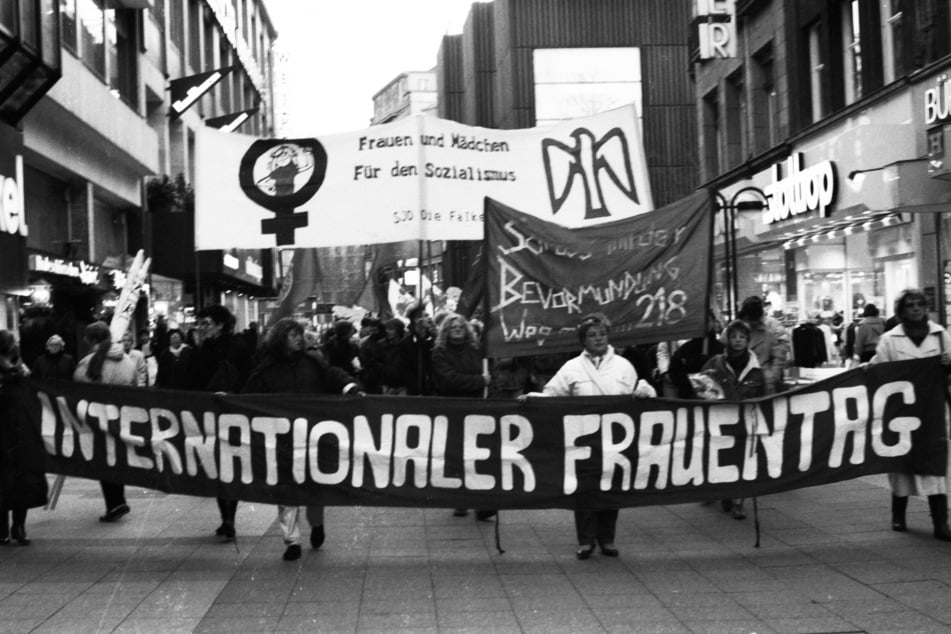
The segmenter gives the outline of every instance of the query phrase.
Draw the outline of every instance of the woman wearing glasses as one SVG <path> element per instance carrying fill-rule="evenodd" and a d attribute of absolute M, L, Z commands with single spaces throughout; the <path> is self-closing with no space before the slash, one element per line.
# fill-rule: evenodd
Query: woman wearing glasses
<path fill-rule="evenodd" d="M 951 366 L 951 338 L 942 326 L 929 320 L 927 298 L 920 289 L 906 289 L 900 293 L 895 303 L 895 315 L 898 319 L 898 325 L 881 335 L 874 356 L 869 363 L 874 363 L 939 356 L 944 367 Z M 906 512 L 909 495 L 927 496 L 934 527 L 934 537 L 942 541 L 951 541 L 951 530 L 948 525 L 948 514 L 947 497 L 949 476 L 914 475 L 899 473 L 890 473 L 889 480 L 892 492 L 892 530 L 906 532 Z M 943 424 L 948 425 L 947 417 Z"/>

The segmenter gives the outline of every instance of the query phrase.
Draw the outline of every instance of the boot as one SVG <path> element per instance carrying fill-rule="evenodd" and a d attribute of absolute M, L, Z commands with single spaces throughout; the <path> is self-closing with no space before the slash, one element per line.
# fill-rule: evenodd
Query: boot
<path fill-rule="evenodd" d="M 907 532 L 906 517 L 906 511 L 908 503 L 908 496 L 892 496 L 891 498 L 892 522 L 892 530 L 900 532 Z"/>
<path fill-rule="evenodd" d="M 934 528 L 934 537 L 939 540 L 944 541 L 951 542 L 951 529 L 948 525 L 948 506 L 947 495 L 928 495 L 928 501 Z"/>

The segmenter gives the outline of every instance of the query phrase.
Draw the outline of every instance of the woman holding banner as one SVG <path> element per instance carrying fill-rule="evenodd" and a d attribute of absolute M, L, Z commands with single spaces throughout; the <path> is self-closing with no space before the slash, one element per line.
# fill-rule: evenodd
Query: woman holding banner
<path fill-rule="evenodd" d="M 261 362 L 252 372 L 242 392 L 249 393 L 343 394 L 359 392 L 360 387 L 356 380 L 340 368 L 329 364 L 315 351 L 311 353 L 305 352 L 304 328 L 292 318 L 281 318 L 269 329 L 263 350 L 264 355 Z M 285 561 L 298 560 L 302 555 L 299 523 L 300 507 L 295 505 L 284 505 L 278 504 L 278 517 L 286 550 L 282 556 Z M 311 527 L 310 544 L 315 550 L 324 543 L 323 506 L 314 504 L 306 506 L 306 517 Z"/>
<path fill-rule="evenodd" d="M 609 343 L 610 320 L 601 313 L 593 313 L 582 318 L 576 329 L 579 340 L 583 347 L 581 354 L 567 361 L 544 387 L 542 396 L 589 396 L 630 394 L 638 398 L 651 398 L 656 396 L 656 391 L 646 380 L 640 379 L 631 363 L 616 353 Z M 597 544 L 604 555 L 617 558 L 619 552 L 614 543 L 618 509 L 580 509 L 575 511 L 575 522 L 579 548 L 576 553 L 577 558 L 583 560 L 590 558 Z M 539 394 L 533 393 L 527 396 L 535 396 Z"/>
<path fill-rule="evenodd" d="M 27 405 L 37 397 L 26 386 L 24 380 L 30 373 L 20 358 L 18 346 L 13 334 L 5 330 L 0 330 L 0 544 L 8 543 L 12 539 L 24 546 L 30 543 L 25 531 L 25 522 L 28 509 L 45 505 L 47 497 L 47 483 L 43 466 L 46 458 L 42 440 L 38 428 L 33 425 L 27 414 Z M 8 517 L 12 518 L 12 524 L 8 525 Z"/>
<path fill-rule="evenodd" d="M 444 317 L 439 326 L 432 355 L 432 377 L 436 396 L 483 398 L 491 379 L 488 369 L 483 369 L 482 356 L 478 346 L 478 341 L 471 323 L 462 315 L 451 313 Z M 477 519 L 488 520 L 497 513 L 493 510 L 480 510 L 476 512 Z M 456 508 L 453 514 L 458 517 L 466 516 L 468 509 Z"/>
<path fill-rule="evenodd" d="M 93 351 L 80 360 L 73 377 L 74 381 L 136 386 L 138 377 L 136 363 L 124 351 L 122 345 L 113 342 L 109 324 L 99 321 L 88 325 L 85 330 L 85 340 Z M 114 522 L 130 512 L 124 493 L 124 485 L 119 483 L 100 481 L 107 512 L 98 519 L 103 522 Z"/>
<path fill-rule="evenodd" d="M 900 293 L 895 302 L 895 314 L 899 321 L 898 325 L 881 335 L 874 356 L 869 363 L 874 363 L 939 356 L 947 372 L 951 367 L 951 338 L 943 327 L 929 320 L 927 296 L 920 289 L 906 289 Z M 951 541 L 951 530 L 948 525 L 948 486 L 951 471 L 946 471 L 946 475 L 942 476 L 889 473 L 889 481 L 892 492 L 892 529 L 899 532 L 907 531 L 906 512 L 909 495 L 927 496 L 934 529 L 934 538 L 943 541 Z M 946 415 L 945 425 L 947 429 L 948 423 Z"/>

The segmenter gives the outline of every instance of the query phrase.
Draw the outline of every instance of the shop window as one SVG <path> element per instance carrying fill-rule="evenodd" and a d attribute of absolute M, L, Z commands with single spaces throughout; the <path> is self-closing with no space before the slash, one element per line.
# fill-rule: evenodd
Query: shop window
<path fill-rule="evenodd" d="M 880 18 L 882 34 L 883 69 L 885 83 L 889 83 L 906 74 L 904 55 L 904 49 L 901 35 L 903 19 L 902 0 L 880 0 Z"/>
<path fill-rule="evenodd" d="M 724 114 L 725 122 L 724 137 L 722 142 L 726 153 L 726 164 L 728 168 L 740 165 L 744 161 L 746 141 L 746 109 L 745 86 L 742 67 L 726 78 L 724 97 Z"/>
<path fill-rule="evenodd" d="M 751 77 L 752 121 L 753 131 L 752 138 L 753 152 L 758 154 L 776 145 L 779 140 L 778 98 L 775 83 L 773 49 L 771 43 L 758 50 L 751 58 Z"/>
<path fill-rule="evenodd" d="M 851 104 L 863 96 L 863 70 L 862 39 L 858 0 L 851 0 L 842 5 L 841 18 L 841 33 L 844 91 L 845 105 Z"/>

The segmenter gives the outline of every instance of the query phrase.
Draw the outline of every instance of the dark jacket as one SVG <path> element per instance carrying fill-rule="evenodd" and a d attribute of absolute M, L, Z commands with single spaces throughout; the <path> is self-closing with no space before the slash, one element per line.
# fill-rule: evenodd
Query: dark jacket
<path fill-rule="evenodd" d="M 741 400 L 763 396 L 768 392 L 768 388 L 763 371 L 759 364 L 755 354 L 750 353 L 744 368 L 737 374 L 727 361 L 727 355 L 723 353 L 710 358 L 703 368 L 703 373 L 712 377 L 720 386 L 723 390 L 725 400 Z"/>
<path fill-rule="evenodd" d="M 724 348 L 716 333 L 711 333 L 706 338 L 700 337 L 691 339 L 680 346 L 671 357 L 667 375 L 676 393 L 677 398 L 692 399 L 696 397 L 690 382 L 688 375 L 700 372 L 707 361 L 712 357 L 723 352 Z M 706 351 L 703 350 L 706 341 Z"/>
<path fill-rule="evenodd" d="M 35 400 L 36 396 L 28 382 L 17 373 L 4 373 L 0 378 L 0 509 L 40 507 L 46 505 L 48 490 L 44 467 L 46 456 L 38 426 L 32 424 L 28 414 L 27 404 Z"/>
<path fill-rule="evenodd" d="M 62 352 L 54 355 L 47 352 L 45 352 L 36 358 L 33 364 L 30 368 L 33 377 L 39 379 L 50 379 L 71 380 L 76 364 L 72 356 Z"/>
<path fill-rule="evenodd" d="M 447 343 L 445 347 L 436 347 L 432 354 L 432 376 L 435 389 L 434 393 L 441 396 L 464 397 L 482 397 L 485 386 L 485 381 L 482 374 L 482 356 L 479 350 L 468 343 L 458 344 Z"/>
<path fill-rule="evenodd" d="M 241 391 L 245 393 L 285 393 L 308 394 L 341 394 L 343 389 L 350 383 L 357 383 L 356 379 L 335 366 L 326 366 L 308 354 L 302 352 L 286 357 L 268 356 L 255 368 Z"/>
<path fill-rule="evenodd" d="M 156 386 L 161 388 L 174 389 L 187 389 L 187 373 L 194 350 L 189 346 L 183 345 L 178 355 L 173 354 L 169 348 L 165 348 L 159 355 L 157 360 L 158 368 L 156 379 Z"/>
<path fill-rule="evenodd" d="M 383 355 L 384 339 L 379 337 L 370 336 L 359 344 L 359 358 L 362 369 L 360 378 L 367 392 L 376 394 L 382 392 L 385 359 Z"/>
<path fill-rule="evenodd" d="M 251 354 L 242 338 L 227 333 L 223 333 L 218 337 L 204 341 L 193 353 L 186 371 L 186 379 L 184 389 L 197 391 L 228 392 L 239 392 L 248 378 L 251 362 Z"/>

